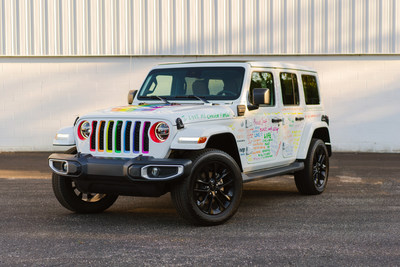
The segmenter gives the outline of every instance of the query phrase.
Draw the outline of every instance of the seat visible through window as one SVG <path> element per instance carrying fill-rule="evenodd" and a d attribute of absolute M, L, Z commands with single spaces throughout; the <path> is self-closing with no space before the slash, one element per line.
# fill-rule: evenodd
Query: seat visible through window
<path fill-rule="evenodd" d="M 201 80 L 195 80 L 197 81 L 193 82 L 192 89 L 194 95 L 199 96 L 208 96 L 210 94 L 209 90 L 205 81 Z"/>

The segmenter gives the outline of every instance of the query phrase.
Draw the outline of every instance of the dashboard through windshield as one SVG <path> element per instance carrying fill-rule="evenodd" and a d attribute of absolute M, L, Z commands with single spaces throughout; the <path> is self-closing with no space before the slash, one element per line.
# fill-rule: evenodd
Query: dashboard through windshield
<path fill-rule="evenodd" d="M 138 95 L 139 100 L 157 99 L 174 100 L 191 100 L 200 98 L 206 100 L 232 100 L 237 99 L 240 95 L 244 77 L 245 69 L 241 67 L 197 67 L 193 68 L 179 68 L 157 69 L 150 72 L 145 81 Z"/>

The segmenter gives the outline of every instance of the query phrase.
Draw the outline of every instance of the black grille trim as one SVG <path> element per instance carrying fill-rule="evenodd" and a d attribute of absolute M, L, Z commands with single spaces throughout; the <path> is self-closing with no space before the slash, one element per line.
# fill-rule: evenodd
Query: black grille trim
<path fill-rule="evenodd" d="M 116 129 L 115 134 L 116 134 L 115 141 L 115 152 L 117 153 L 121 153 L 121 146 L 122 137 L 121 135 L 123 122 L 121 121 L 117 121 L 116 125 Z"/>
<path fill-rule="evenodd" d="M 125 140 L 124 145 L 124 152 L 130 152 L 130 133 L 132 125 L 132 122 L 130 121 L 129 120 L 126 124 L 125 128 L 124 139 Z"/>
<path fill-rule="evenodd" d="M 113 136 L 114 121 L 109 121 L 108 129 L 107 134 L 107 152 L 112 152 L 113 148 L 112 138 Z"/>
<path fill-rule="evenodd" d="M 133 151 L 137 153 L 138 153 L 140 149 L 140 134 L 141 122 L 136 120 L 134 128 L 133 141 L 133 146 L 134 144 Z"/>
<path fill-rule="evenodd" d="M 106 122 L 105 121 L 101 121 L 100 123 L 99 136 L 99 142 L 98 140 L 99 144 L 99 151 L 104 151 L 104 130 Z"/>
<path fill-rule="evenodd" d="M 143 133 L 143 137 L 142 152 L 145 153 L 149 153 L 149 136 L 148 134 L 151 123 L 148 121 L 146 121 L 144 125 Z"/>
<path fill-rule="evenodd" d="M 92 130 L 90 142 L 90 149 L 91 151 L 95 151 L 96 149 L 96 142 L 97 134 L 96 136 L 97 130 L 97 126 L 98 122 L 97 121 L 93 121 L 92 124 Z"/>

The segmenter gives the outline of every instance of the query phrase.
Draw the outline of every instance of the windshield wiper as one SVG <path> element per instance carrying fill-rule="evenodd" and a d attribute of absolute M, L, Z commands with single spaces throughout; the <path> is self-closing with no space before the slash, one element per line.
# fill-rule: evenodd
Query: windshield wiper
<path fill-rule="evenodd" d="M 156 99 L 160 100 L 167 104 L 170 104 L 170 102 L 164 98 L 161 97 L 156 95 L 152 95 L 150 96 L 141 96 L 141 98 Z"/>
<path fill-rule="evenodd" d="M 200 100 L 205 103 L 208 104 L 209 102 L 204 98 L 194 95 L 186 95 L 184 96 L 175 96 L 175 98 L 180 98 L 195 99 Z"/>

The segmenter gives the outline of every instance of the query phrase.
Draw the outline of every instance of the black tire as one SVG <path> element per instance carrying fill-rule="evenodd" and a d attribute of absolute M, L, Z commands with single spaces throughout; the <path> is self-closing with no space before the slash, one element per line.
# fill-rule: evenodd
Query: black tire
<path fill-rule="evenodd" d="M 53 191 L 56 197 L 60 204 L 69 210 L 79 213 L 98 213 L 103 211 L 110 207 L 114 203 L 118 197 L 118 195 L 110 194 L 100 194 L 80 191 L 73 180 L 69 177 L 61 176 L 57 174 L 53 173 L 52 176 L 52 183 Z M 74 148 L 69 149 L 66 153 L 72 154 L 76 153 L 76 148 L 72 147 Z"/>
<path fill-rule="evenodd" d="M 190 157 L 193 163 L 192 168 L 191 175 L 185 178 L 179 183 L 174 186 L 171 191 L 172 200 L 179 214 L 190 223 L 198 225 L 216 225 L 224 223 L 235 214 L 240 204 L 242 193 L 242 179 L 240 169 L 235 161 L 231 156 L 224 152 L 216 149 L 206 149 L 201 151 L 192 153 Z"/>
<path fill-rule="evenodd" d="M 318 139 L 312 139 L 310 145 L 308 152 L 307 157 L 304 163 L 306 165 L 302 171 L 296 172 L 294 176 L 297 189 L 300 193 L 308 195 L 314 195 L 321 194 L 325 189 L 327 185 L 329 172 L 329 155 L 325 144 L 322 140 Z"/>

